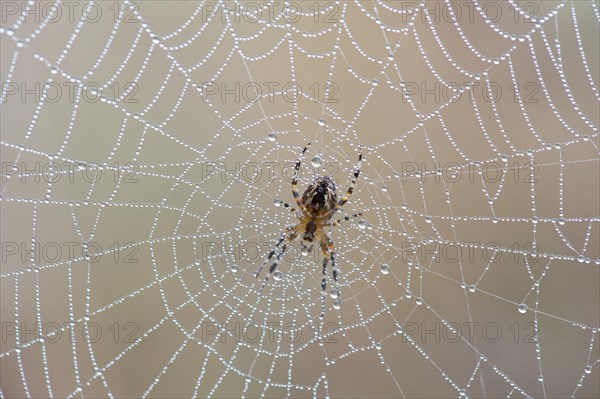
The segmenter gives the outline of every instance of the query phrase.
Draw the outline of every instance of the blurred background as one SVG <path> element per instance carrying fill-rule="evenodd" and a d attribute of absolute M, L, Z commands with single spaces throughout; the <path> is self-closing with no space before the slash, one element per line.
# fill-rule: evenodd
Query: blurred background
<path fill-rule="evenodd" d="M 2 397 L 527 397 L 599 397 L 600 288 L 598 122 L 599 2 L 582 1 L 424 1 L 272 1 L 1 2 L 1 230 L 2 235 L 0 376 Z M 318 175 L 334 178 L 339 196 L 347 191 L 361 150 L 364 158 L 353 196 L 335 218 L 363 213 L 326 230 L 334 242 L 340 271 L 339 288 L 329 278 L 324 319 L 320 320 L 322 255 L 319 248 L 304 256 L 299 240 L 291 243 L 264 291 L 254 275 L 287 226 L 298 221 L 280 202 L 294 203 L 290 187 L 295 163 L 308 141 L 312 143 L 301 163 L 299 190 L 303 191 Z"/>

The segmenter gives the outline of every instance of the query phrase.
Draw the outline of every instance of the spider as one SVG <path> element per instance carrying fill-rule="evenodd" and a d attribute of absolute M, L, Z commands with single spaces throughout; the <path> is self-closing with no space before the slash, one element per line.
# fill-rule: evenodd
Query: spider
<path fill-rule="evenodd" d="M 296 224 L 287 227 L 255 275 L 257 279 L 267 262 L 272 262 L 259 292 L 261 292 L 274 272 L 290 243 L 300 235 L 303 241 L 302 250 L 310 252 L 316 242 L 320 246 L 323 256 L 321 288 L 322 307 L 321 318 L 324 316 L 324 312 L 327 282 L 326 275 L 327 266 L 331 261 L 333 279 L 337 285 L 339 274 L 339 270 L 336 260 L 335 245 L 323 228 L 340 225 L 340 222 L 363 215 L 361 213 L 335 220 L 331 220 L 334 215 L 349 199 L 353 192 L 356 181 L 360 174 L 362 159 L 362 152 L 360 152 L 356 169 L 353 175 L 351 184 L 346 193 L 339 201 L 335 184 L 329 176 L 318 177 L 304 192 L 301 197 L 297 189 L 298 175 L 304 155 L 311 143 L 307 143 L 295 165 L 294 175 L 292 181 L 292 193 L 298 207 L 299 212 L 288 203 L 282 203 L 283 206 L 290 209 L 300 221 Z M 339 298 L 339 288 L 332 292 L 332 296 Z M 340 303 L 338 298 L 336 304 Z"/>

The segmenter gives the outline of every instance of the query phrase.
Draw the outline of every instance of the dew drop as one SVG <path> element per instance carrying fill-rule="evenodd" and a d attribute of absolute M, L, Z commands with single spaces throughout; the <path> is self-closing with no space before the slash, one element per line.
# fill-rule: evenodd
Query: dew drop
<path fill-rule="evenodd" d="M 381 267 L 381 273 L 385 275 L 389 274 L 390 270 L 390 268 L 388 264 L 383 264 Z"/>
<path fill-rule="evenodd" d="M 384 185 L 384 187 L 383 185 L 381 189 L 383 192 L 387 192 L 388 191 L 388 187 Z"/>
<path fill-rule="evenodd" d="M 308 256 L 309 251 L 308 250 L 306 247 L 303 247 L 301 251 L 301 255 L 304 256 Z"/>
<path fill-rule="evenodd" d="M 319 118 L 318 124 L 321 126 L 325 126 L 326 122 L 325 119 L 321 118 L 320 120 Z"/>
<path fill-rule="evenodd" d="M 527 312 L 528 308 L 529 307 L 525 304 L 523 303 L 518 305 L 518 311 L 523 314 Z"/>
<path fill-rule="evenodd" d="M 423 304 L 423 299 L 421 297 L 417 297 L 416 300 L 416 304 L 420 306 L 421 305 Z"/>
<path fill-rule="evenodd" d="M 237 265 L 231 265 L 230 268 L 231 272 L 236 273 L 237 273 L 239 269 Z"/>
<path fill-rule="evenodd" d="M 275 281 L 280 281 L 282 279 L 283 275 L 281 271 L 276 271 L 273 273 L 273 277 Z"/>
<path fill-rule="evenodd" d="M 382 347 L 383 346 L 379 343 L 375 343 L 375 346 L 374 344 L 375 349 L 380 350 Z"/>
<path fill-rule="evenodd" d="M 339 299 L 336 299 L 333 304 L 334 309 L 340 309 L 341 307 L 341 303 Z"/>
<path fill-rule="evenodd" d="M 268 140 L 272 142 L 276 141 L 277 137 L 278 136 L 274 133 L 270 133 L 268 136 Z"/>
<path fill-rule="evenodd" d="M 331 298 L 335 299 L 339 297 L 339 291 L 336 289 L 332 289 L 330 292 L 330 294 Z"/>
<path fill-rule="evenodd" d="M 283 203 L 284 202 L 279 199 L 277 197 L 274 201 L 274 205 L 277 207 L 280 207 Z"/>
<path fill-rule="evenodd" d="M 322 165 L 322 161 L 320 157 L 318 156 L 314 156 L 311 161 L 311 165 L 316 168 L 320 167 Z"/>
<path fill-rule="evenodd" d="M 52 67 L 50 70 L 50 73 L 54 75 L 56 75 L 58 73 L 58 69 L 56 67 Z"/>
<path fill-rule="evenodd" d="M 542 382 L 544 380 L 544 376 L 542 375 L 541 374 L 538 378 L 538 381 Z"/>
<path fill-rule="evenodd" d="M 361 219 L 358 223 L 358 227 L 363 230 L 367 227 L 367 222 L 363 219 Z"/>
<path fill-rule="evenodd" d="M 563 218 L 559 218 L 558 222 L 560 225 L 564 225 L 565 223 L 565 219 Z"/>
<path fill-rule="evenodd" d="M 585 367 L 585 373 L 590 374 L 592 371 L 592 367 L 593 366 L 589 365 Z"/>
<path fill-rule="evenodd" d="M 577 259 L 579 263 L 583 263 L 585 261 L 585 257 L 583 255 L 579 255 Z"/>
<path fill-rule="evenodd" d="M 474 285 L 470 285 L 469 287 L 469 291 L 472 293 L 474 293 L 476 290 L 476 286 Z"/>
<path fill-rule="evenodd" d="M 425 219 L 427 223 L 431 223 L 432 221 L 432 220 L 431 216 L 426 216 Z"/>
<path fill-rule="evenodd" d="M 155 45 L 156 44 L 160 43 L 160 38 L 159 36 L 153 35 L 152 37 L 152 41 Z"/>

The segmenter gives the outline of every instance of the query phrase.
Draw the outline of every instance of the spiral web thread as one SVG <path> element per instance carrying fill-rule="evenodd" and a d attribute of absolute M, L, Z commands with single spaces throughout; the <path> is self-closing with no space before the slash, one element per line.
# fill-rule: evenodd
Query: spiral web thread
<path fill-rule="evenodd" d="M 474 18 L 466 22 L 449 1 L 438 3 L 445 13 L 441 23 L 429 4 L 374 0 L 307 4 L 291 23 L 283 1 L 261 3 L 262 10 L 231 2 L 102 4 L 105 14 L 114 13 L 114 20 L 91 24 L 89 15 L 99 3 L 83 3 L 83 14 L 72 22 L 55 23 L 51 12 L 35 24 L 27 17 L 35 2 L 2 24 L 2 157 L 5 162 L 71 163 L 77 167 L 56 172 L 4 169 L 2 190 L 3 242 L 24 240 L 29 248 L 51 240 L 54 234 L 79 242 L 84 251 L 52 261 L 9 258 L 2 266 L 2 321 L 15 324 L 15 337 L 3 333 L 1 397 L 237 396 L 532 397 L 598 396 L 599 377 L 598 308 L 599 291 L 598 136 L 598 3 L 593 1 L 502 3 L 505 18 L 496 22 L 485 2 L 469 2 Z M 354 193 L 341 215 L 364 214 L 328 231 L 335 243 L 341 273 L 339 300 L 335 291 L 328 295 L 325 321 L 320 321 L 320 253 L 301 256 L 293 245 L 261 296 L 254 273 L 293 216 L 280 202 L 291 202 L 290 169 L 306 142 L 313 143 L 302 166 L 300 191 L 317 175 L 331 174 L 341 195 L 347 189 L 361 145 L 366 159 Z M 56 105 L 43 94 L 39 102 L 11 103 L 10 82 L 38 79 L 44 83 L 75 81 L 73 101 Z M 301 86 L 301 99 L 292 101 L 282 84 L 271 93 L 254 91 L 251 101 L 236 101 L 205 93 L 222 82 L 267 82 L 270 72 L 278 82 Z M 134 321 L 138 329 L 131 340 L 91 342 L 89 323 L 105 320 Z M 464 323 L 497 326 L 512 338 L 497 341 L 482 333 L 469 334 Z M 135 174 L 135 185 L 121 179 L 66 179 L 92 167 L 96 174 Z M 439 99 L 415 93 L 413 82 L 427 79 L 445 90 Z M 506 101 L 464 100 L 476 91 L 493 98 L 494 82 L 502 82 Z M 131 266 L 114 261 L 116 253 L 134 250 L 140 261 Z M 84 102 L 90 90 L 89 81 L 100 82 L 100 102 Z M 116 82 L 134 82 L 116 96 L 104 94 Z M 40 329 L 18 341 L 24 323 Z M 421 335 L 413 330 L 435 327 L 444 332 Z M 41 330 L 46 322 L 60 320 L 58 330 Z M 175 8 L 176 22 L 160 14 L 171 7 Z M 126 102 L 139 85 L 139 103 Z M 537 89 L 537 102 L 527 101 L 531 86 Z M 58 345 L 51 342 L 58 334 L 71 338 Z M 483 178 L 489 172 L 502 172 L 499 179 Z M 449 261 L 448 248 L 461 253 Z M 209 335 L 207 326 L 225 328 Z M 20 215 L 9 228 L 10 213 Z M 318 94 L 308 84 L 319 81 Z M 274 174 L 265 179 L 271 161 Z"/>

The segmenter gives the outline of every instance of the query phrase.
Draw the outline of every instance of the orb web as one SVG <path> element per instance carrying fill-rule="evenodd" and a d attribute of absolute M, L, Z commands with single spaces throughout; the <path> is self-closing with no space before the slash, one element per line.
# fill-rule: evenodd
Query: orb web
<path fill-rule="evenodd" d="M 359 0 L 303 2 L 77 2 L 71 14 L 61 1 L 3 5 L 2 44 L 2 302 L 1 397 L 291 397 L 597 397 L 599 383 L 598 315 L 599 291 L 598 82 L 598 3 L 593 1 L 495 2 L 412 2 Z M 303 160 L 298 187 L 301 192 L 318 176 L 332 176 L 340 196 L 349 186 L 361 149 L 365 157 L 353 196 L 334 218 L 349 218 L 329 229 L 340 270 L 339 291 L 327 271 L 326 313 L 321 321 L 321 249 L 307 253 L 293 241 L 262 293 L 254 275 L 287 226 L 298 221 L 283 202 L 296 206 L 290 189 L 294 165 L 306 143 L 312 143 Z"/>

